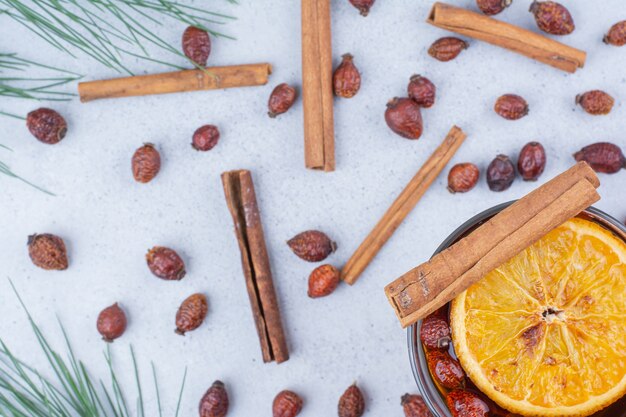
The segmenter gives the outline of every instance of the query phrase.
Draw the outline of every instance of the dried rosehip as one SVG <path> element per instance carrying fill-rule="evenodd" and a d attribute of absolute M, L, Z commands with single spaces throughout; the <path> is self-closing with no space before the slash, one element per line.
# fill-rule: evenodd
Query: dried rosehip
<path fill-rule="evenodd" d="M 499 155 L 489 164 L 487 171 L 487 182 L 490 190 L 500 192 L 498 191 L 503 191 L 509 188 L 515 179 L 515 168 L 509 157 L 505 155 Z"/>
<path fill-rule="evenodd" d="M 489 15 L 495 15 L 501 13 L 505 9 L 511 5 L 512 0 L 476 0 L 477 6 L 484 14 Z"/>
<path fill-rule="evenodd" d="M 335 70 L 333 74 L 333 87 L 335 95 L 344 98 L 351 98 L 355 96 L 360 89 L 361 81 L 360 73 L 353 62 L 353 56 L 350 54 L 344 54 L 342 57 L 342 62 Z"/>
<path fill-rule="evenodd" d="M 365 17 L 369 14 L 370 9 L 373 5 L 375 2 L 375 0 L 349 0 L 352 5 L 359 10 L 360 14 Z"/>
<path fill-rule="evenodd" d="M 419 105 L 424 108 L 429 108 L 435 103 L 436 87 L 428 78 L 415 74 L 410 79 L 407 90 L 408 90 L 408 96 L 412 99 Z"/>
<path fill-rule="evenodd" d="M 513 94 L 505 94 L 498 98 L 494 106 L 495 113 L 508 120 L 517 120 L 527 115 L 529 111 L 529 107 L 525 99 L 520 96 Z"/>
<path fill-rule="evenodd" d="M 27 126 L 32 135 L 40 141 L 47 144 L 55 144 L 61 141 L 65 136 L 67 132 L 67 124 L 64 118 L 56 111 L 48 108 L 40 108 L 28 113 L 26 120 Z"/>
<path fill-rule="evenodd" d="M 432 417 L 431 413 L 424 401 L 422 397 L 418 395 L 412 395 L 407 393 L 401 397 L 401 404 L 404 411 L 405 417 Z"/>
<path fill-rule="evenodd" d="M 156 246 L 149 250 L 146 256 L 147 263 L 150 270 L 155 276 L 165 280 L 180 280 L 185 276 L 186 272 L 184 263 L 181 257 L 172 249 L 165 247 Z"/>
<path fill-rule="evenodd" d="M 570 13 L 564 6 L 559 3 L 552 1 L 539 1 L 535 0 L 531 5 L 529 10 L 534 16 L 539 29 L 547 33 L 554 35 L 566 35 L 571 33 L 575 30 L 575 25 Z"/>
<path fill-rule="evenodd" d="M 445 388 L 450 389 L 459 389 L 465 387 L 465 373 L 459 362 L 453 358 L 447 351 L 432 350 L 427 352 L 426 356 L 429 369 L 436 382 Z"/>
<path fill-rule="evenodd" d="M 187 332 L 197 329 L 203 322 L 207 314 L 208 306 L 206 297 L 203 294 L 197 293 L 190 296 L 183 301 L 176 314 L 176 328 L 175 332 L 178 334 L 183 335 Z"/>
<path fill-rule="evenodd" d="M 57 235 L 47 234 L 34 234 L 28 237 L 28 245 L 29 255 L 34 265 L 45 270 L 64 270 L 68 268 L 68 259 L 65 245 L 63 240 Z"/>
<path fill-rule="evenodd" d="M 459 163 L 452 167 L 448 175 L 448 190 L 452 193 L 462 193 L 467 192 L 474 188 L 478 181 L 480 172 L 477 166 L 471 163 Z"/>
<path fill-rule="evenodd" d="M 295 393 L 291 391 L 285 390 L 279 393 L 275 398 L 273 402 L 273 417 L 296 417 L 301 411 L 303 406 L 303 402 L 301 398 Z"/>
<path fill-rule="evenodd" d="M 202 398 L 199 405 L 199 413 L 200 417 L 225 417 L 228 411 L 229 403 L 228 395 L 222 382 L 217 379 L 207 391 Z"/>
<path fill-rule="evenodd" d="M 578 104 L 588 113 L 592 115 L 605 115 L 610 113 L 614 104 L 614 98 L 605 92 L 600 90 L 592 90 L 576 96 L 576 104 Z"/>
<path fill-rule="evenodd" d="M 325 259 L 336 250 L 337 246 L 325 233 L 315 230 L 308 230 L 295 236 L 286 243 L 297 256 L 306 261 L 313 262 L 319 262 Z"/>
<path fill-rule="evenodd" d="M 104 341 L 109 342 L 109 343 L 122 336 L 126 329 L 127 323 L 126 313 L 116 303 L 101 311 L 97 319 L 97 330 L 102 336 Z"/>
<path fill-rule="evenodd" d="M 218 142 L 220 137 L 220 133 L 217 127 L 213 125 L 204 125 L 199 128 L 194 132 L 192 140 L 192 147 L 199 151 L 208 151 L 215 147 Z"/>
<path fill-rule="evenodd" d="M 363 415 L 365 408 L 364 398 L 361 391 L 357 386 L 355 382 L 353 385 L 348 388 L 340 398 L 338 406 L 338 417 L 360 417 Z"/>
<path fill-rule="evenodd" d="M 133 174 L 136 181 L 143 183 L 150 182 L 159 172 L 161 165 L 161 160 L 159 152 L 156 149 L 153 144 L 148 143 L 136 150 L 132 158 L 131 163 Z"/>
<path fill-rule="evenodd" d="M 208 33 L 201 29 L 191 26 L 189 26 L 184 32 L 182 38 L 182 50 L 187 57 L 198 65 L 202 66 L 206 66 L 211 50 L 211 41 Z"/>
<path fill-rule="evenodd" d="M 536 181 L 543 172 L 546 164 L 546 155 L 544 147 L 539 142 L 530 142 L 523 147 L 518 158 L 518 170 L 521 176 L 524 181 Z"/>
<path fill-rule="evenodd" d="M 604 36 L 603 41 L 607 44 L 615 46 L 621 46 L 626 45 L 626 20 L 617 23 L 612 26 L 607 34 Z"/>
<path fill-rule="evenodd" d="M 445 62 L 455 59 L 461 52 L 469 47 L 468 43 L 456 37 L 443 37 L 434 42 L 430 47 L 428 51 L 429 55 L 440 61 Z"/>
<path fill-rule="evenodd" d="M 436 312 L 425 318 L 422 322 L 420 330 L 420 339 L 423 345 L 430 350 L 447 350 L 451 343 L 451 330 L 449 325 L 444 316 Z"/>
<path fill-rule="evenodd" d="M 333 266 L 329 264 L 325 264 L 318 267 L 310 273 L 308 284 L 308 296 L 312 298 L 317 298 L 329 295 L 337 288 L 340 280 L 340 272 Z"/>
<path fill-rule="evenodd" d="M 385 114 L 385 119 L 387 124 L 393 132 L 407 139 L 419 139 L 423 131 L 423 125 L 420 107 L 416 102 L 408 98 L 397 98 L 397 97 L 388 102 Z"/>
<path fill-rule="evenodd" d="M 273 118 L 280 114 L 284 113 L 290 109 L 297 97 L 297 92 L 295 88 L 285 83 L 282 83 L 275 87 L 270 96 L 268 104 L 269 111 L 268 115 Z"/>
<path fill-rule="evenodd" d="M 455 390 L 448 393 L 446 397 L 446 402 L 453 417 L 490 417 L 490 408 L 484 400 L 474 392 L 466 390 Z"/>
<path fill-rule="evenodd" d="M 626 167 L 626 159 L 618 146 L 607 142 L 599 142 L 584 147 L 573 155 L 576 161 L 585 161 L 597 172 L 610 174 L 615 173 Z"/>

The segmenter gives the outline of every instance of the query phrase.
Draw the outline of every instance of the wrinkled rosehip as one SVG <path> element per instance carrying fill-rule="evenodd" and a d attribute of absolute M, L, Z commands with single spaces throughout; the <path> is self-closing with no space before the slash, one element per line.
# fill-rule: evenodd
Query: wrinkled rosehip
<path fill-rule="evenodd" d="M 198 328 L 203 322 L 207 314 L 208 306 L 206 297 L 203 294 L 197 293 L 190 296 L 183 301 L 176 314 L 176 333 L 182 335 L 189 331 L 192 331 Z"/>
<path fill-rule="evenodd" d="M 445 62 L 455 59 L 461 52 L 469 47 L 468 43 L 456 37 L 443 37 L 434 42 L 430 47 L 428 51 L 429 55 L 440 61 Z"/>
<path fill-rule="evenodd" d="M 566 35 L 571 33 L 575 30 L 575 25 L 571 15 L 567 9 L 559 3 L 552 1 L 539 1 L 535 0 L 531 5 L 529 10 L 534 16 L 539 29 L 547 33 L 554 35 Z"/>
<path fill-rule="evenodd" d="M 228 411 L 229 405 L 229 400 L 227 392 L 223 383 L 219 380 L 214 382 L 201 399 L 199 406 L 199 413 L 200 417 L 225 417 Z"/>
<path fill-rule="evenodd" d="M 441 386 L 447 389 L 459 389 L 465 387 L 465 373 L 458 361 L 453 358 L 447 351 L 431 350 L 433 351 L 427 351 L 426 356 L 429 369 L 435 381 Z"/>
<path fill-rule="evenodd" d="M 606 142 L 599 142 L 584 147 L 573 155 L 576 161 L 585 161 L 597 172 L 610 174 L 618 172 L 623 168 L 626 167 L 626 160 L 620 148 L 614 144 Z"/>
<path fill-rule="evenodd" d="M 509 188 L 515 179 L 515 168 L 509 157 L 505 155 L 499 155 L 489 164 L 487 171 L 487 182 L 490 190 L 498 192 L 503 191 Z"/>
<path fill-rule="evenodd" d="M 614 100 L 612 96 L 605 92 L 600 90 L 592 90 L 576 96 L 576 104 L 578 104 L 588 113 L 592 115 L 606 115 L 610 113 L 614 104 Z"/>
<path fill-rule="evenodd" d="M 448 190 L 452 193 L 462 193 L 467 192 L 474 188 L 478 181 L 480 172 L 477 166 L 471 163 L 461 163 L 453 166 L 448 175 Z"/>
<path fill-rule="evenodd" d="M 360 417 L 363 415 L 365 408 L 364 398 L 361 391 L 355 383 L 347 389 L 341 397 L 338 404 L 338 417 Z"/>
<path fill-rule="evenodd" d="M 466 390 L 455 390 L 448 393 L 446 397 L 446 403 L 453 417 L 491 417 L 490 408 L 484 400 L 474 392 Z"/>
<path fill-rule="evenodd" d="M 313 262 L 319 262 L 325 259 L 336 250 L 337 246 L 325 233 L 315 230 L 308 230 L 297 235 L 290 239 L 287 243 L 290 248 L 297 256 L 306 261 Z"/>
<path fill-rule="evenodd" d="M 28 113 L 26 120 L 27 127 L 33 136 L 43 143 L 50 144 L 55 144 L 61 141 L 65 136 L 67 132 L 67 124 L 64 118 L 56 111 L 48 108 L 40 108 Z"/>
<path fill-rule="evenodd" d="M 518 158 L 518 170 L 521 176 L 524 181 L 536 181 L 543 172 L 546 164 L 546 155 L 544 147 L 539 142 L 530 142 L 523 147 Z"/>
<path fill-rule="evenodd" d="M 218 142 L 220 137 L 220 133 L 218 128 L 214 125 L 204 125 L 197 129 L 194 133 L 192 139 L 192 147 L 199 151 L 208 151 L 212 149 L 216 146 Z"/>
<path fill-rule="evenodd" d="M 181 280 L 186 274 L 184 262 L 180 256 L 172 249 L 165 247 L 156 246 L 149 250 L 146 256 L 146 261 L 151 272 L 158 277 L 165 280 Z"/>
<path fill-rule="evenodd" d="M 312 298 L 317 298 L 329 295 L 337 288 L 340 280 L 340 273 L 338 269 L 329 264 L 322 265 L 313 270 L 309 277 L 308 286 L 308 296 Z"/>
<path fill-rule="evenodd" d="M 434 312 L 433 314 L 425 318 L 422 322 L 420 330 L 420 340 L 425 347 L 430 350 L 447 350 L 451 343 L 451 330 L 449 325 L 444 316 Z"/>
<path fill-rule="evenodd" d="M 333 87 L 335 95 L 344 98 L 351 98 L 355 96 L 360 89 L 361 81 L 361 77 L 359 72 L 353 62 L 353 56 L 350 54 L 344 54 L 342 57 L 342 62 L 335 70 L 333 74 Z"/>
<path fill-rule="evenodd" d="M 273 417 L 296 417 L 300 412 L 303 406 L 303 402 L 301 398 L 294 392 L 288 390 L 284 390 L 279 393 L 274 399 L 272 409 L 273 413 Z"/>
<path fill-rule="evenodd" d="M 431 413 L 421 396 L 409 394 L 407 393 L 401 397 L 401 405 L 402 405 L 405 417 L 432 417 Z"/>
<path fill-rule="evenodd" d="M 500 13 L 512 4 L 512 0 L 476 0 L 477 6 L 484 14 L 489 15 L 495 15 Z"/>
<path fill-rule="evenodd" d="M 208 33 L 201 29 L 191 26 L 189 26 L 184 32 L 182 38 L 182 50 L 186 56 L 200 66 L 206 66 L 211 50 L 211 41 Z"/>
<path fill-rule="evenodd" d="M 527 115 L 529 111 L 529 107 L 525 99 L 518 95 L 512 94 L 505 94 L 498 98 L 494 106 L 495 113 L 508 120 L 517 120 Z"/>
<path fill-rule="evenodd" d="M 413 100 L 420 106 L 424 108 L 429 108 L 435 103 L 436 87 L 428 78 L 416 74 L 411 77 L 407 88 L 409 97 Z"/>
<path fill-rule="evenodd" d="M 273 118 L 288 111 L 294 103 L 297 97 L 297 90 L 293 87 L 285 83 L 282 83 L 275 87 L 270 96 L 268 103 L 268 115 Z"/>
<path fill-rule="evenodd" d="M 604 36 L 603 41 L 607 44 L 615 46 L 621 46 L 626 45 L 626 19 L 625 21 L 621 21 L 613 25 L 610 29 L 608 33 Z"/>
<path fill-rule="evenodd" d="M 159 152 L 156 149 L 153 144 L 147 143 L 136 150 L 132 158 L 131 163 L 134 178 L 138 182 L 143 183 L 147 183 L 154 179 L 160 170 L 161 164 L 161 160 Z"/>
<path fill-rule="evenodd" d="M 126 329 L 127 325 L 127 320 L 125 312 L 116 303 L 101 311 L 97 319 L 97 330 L 102 336 L 104 341 L 109 342 L 109 343 L 122 336 Z"/>
<path fill-rule="evenodd" d="M 419 139 L 423 131 L 423 125 L 420 107 L 416 102 L 408 98 L 397 98 L 397 97 L 388 102 L 385 114 L 385 120 L 390 129 L 395 133 L 407 139 Z"/>
<path fill-rule="evenodd" d="M 68 261 L 66 249 L 64 242 L 61 238 L 55 235 L 54 234 L 34 234 L 28 237 L 28 247 L 29 255 L 34 265 L 45 270 L 64 270 L 68 268 Z"/>
<path fill-rule="evenodd" d="M 352 5 L 359 10 L 360 14 L 365 17 L 369 14 L 370 9 L 373 5 L 375 2 L 375 0 L 349 0 Z"/>

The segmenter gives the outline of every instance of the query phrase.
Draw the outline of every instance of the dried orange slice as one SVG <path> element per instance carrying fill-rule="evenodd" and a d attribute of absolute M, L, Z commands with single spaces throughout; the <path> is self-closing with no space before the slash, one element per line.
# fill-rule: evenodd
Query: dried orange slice
<path fill-rule="evenodd" d="M 479 389 L 502 407 L 524 416 L 588 416 L 615 402 L 626 393 L 626 243 L 602 227 L 590 221 L 576 218 L 555 229 L 535 244 L 489 274 L 454 300 L 450 312 L 454 348 L 464 369 Z"/>

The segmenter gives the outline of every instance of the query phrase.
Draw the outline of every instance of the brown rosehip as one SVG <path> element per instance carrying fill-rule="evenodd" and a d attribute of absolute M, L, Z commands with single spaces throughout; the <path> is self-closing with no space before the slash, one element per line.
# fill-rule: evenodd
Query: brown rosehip
<path fill-rule="evenodd" d="M 34 265 L 45 270 L 64 270 L 68 268 L 68 261 L 66 249 L 64 242 L 61 238 L 55 235 L 54 234 L 34 234 L 28 237 L 28 247 L 29 255 Z"/>
<path fill-rule="evenodd" d="M 465 384 L 465 373 L 459 362 L 453 358 L 447 351 L 432 350 L 427 352 L 426 355 L 428 366 L 431 373 L 436 382 L 443 387 L 449 389 L 457 389 L 464 388 Z"/>
<path fill-rule="evenodd" d="M 469 47 L 469 44 L 463 40 L 455 37 L 443 37 L 434 42 L 430 47 L 428 51 L 429 55 L 440 61 L 445 62 L 455 59 L 461 52 Z"/>
<path fill-rule="evenodd" d="M 420 107 L 416 102 L 409 98 L 397 98 L 397 97 L 388 102 L 385 114 L 385 120 L 387 124 L 393 132 L 405 138 L 414 140 L 419 139 L 423 131 L 423 125 Z"/>
<path fill-rule="evenodd" d="M 303 402 L 301 398 L 295 393 L 291 391 L 285 390 L 279 393 L 274 399 L 272 408 L 273 412 L 273 417 L 296 417 L 301 411 L 303 406 Z"/>
<path fill-rule="evenodd" d="M 349 0 L 352 5 L 359 10 L 360 14 L 365 17 L 369 14 L 370 9 L 373 5 L 375 2 L 375 0 Z"/>
<path fill-rule="evenodd" d="M 67 132 L 67 124 L 64 118 L 56 111 L 48 108 L 40 108 L 28 113 L 26 120 L 27 127 L 33 136 L 43 143 L 50 144 L 55 144 L 61 141 L 65 136 Z"/>
<path fill-rule="evenodd" d="M 340 280 L 340 272 L 333 266 L 329 264 L 325 264 L 318 267 L 310 273 L 308 284 L 308 296 L 311 298 L 317 298 L 329 295 L 337 288 Z"/>
<path fill-rule="evenodd" d="M 416 74 L 411 77 L 407 88 L 409 97 L 415 101 L 418 105 L 424 108 L 429 108 L 435 103 L 436 89 L 434 84 L 427 78 L 417 74 Z"/>
<path fill-rule="evenodd" d="M 216 146 L 218 142 L 220 137 L 220 133 L 217 127 L 213 125 L 204 125 L 197 129 L 194 133 L 192 139 L 192 147 L 199 151 L 208 151 L 212 149 Z"/>
<path fill-rule="evenodd" d="M 201 29 L 191 26 L 189 26 L 184 32 L 182 38 L 182 49 L 185 55 L 199 66 L 206 66 L 211 50 L 211 41 L 208 33 Z"/>
<path fill-rule="evenodd" d="M 156 246 L 149 250 L 146 256 L 147 263 L 150 270 L 155 276 L 165 280 L 181 280 L 186 274 L 184 262 L 180 256 L 172 249 L 165 247 Z"/>
<path fill-rule="evenodd" d="M 480 172 L 477 166 L 471 163 L 459 163 L 452 167 L 448 175 L 448 190 L 452 193 L 464 193 L 469 191 L 474 188 L 478 181 Z"/>
<path fill-rule="evenodd" d="M 306 261 L 313 262 L 319 262 L 325 259 L 336 250 L 337 246 L 325 233 L 315 230 L 308 230 L 295 236 L 286 243 L 297 256 Z"/>
<path fill-rule="evenodd" d="M 549 34 L 556 35 L 566 35 L 571 33 L 575 30 L 575 25 L 571 15 L 568 10 L 568 9 L 559 3 L 552 1 L 539 1 L 535 0 L 531 5 L 529 10 L 534 16 L 539 29 Z"/>
<path fill-rule="evenodd" d="M 451 343 L 451 330 L 449 325 L 445 318 L 439 314 L 433 314 L 423 319 L 420 331 L 420 340 L 425 347 L 430 350 L 447 350 Z"/>
<path fill-rule="evenodd" d="M 529 111 L 529 107 L 525 99 L 518 95 L 512 94 L 506 94 L 499 97 L 496 101 L 494 108 L 495 112 L 502 117 L 508 120 L 517 120 L 527 115 Z"/>
<path fill-rule="evenodd" d="M 125 312 L 116 303 L 101 311 L 97 319 L 97 330 L 102 336 L 104 341 L 109 342 L 109 343 L 122 336 L 126 329 L 127 325 L 127 320 Z"/>
<path fill-rule="evenodd" d="M 512 0 L 476 0 L 477 6 L 484 14 L 489 15 L 495 15 L 501 13 L 505 9 L 511 5 Z"/>
<path fill-rule="evenodd" d="M 412 395 L 407 393 L 401 397 L 401 404 L 404 411 L 405 417 L 432 417 L 431 413 L 424 401 L 422 397 L 418 395 Z"/>
<path fill-rule="evenodd" d="M 282 83 L 275 87 L 270 96 L 268 104 L 269 112 L 268 110 L 268 115 L 273 118 L 288 111 L 294 103 L 298 94 L 295 88 L 285 83 Z"/>
<path fill-rule="evenodd" d="M 482 398 L 472 391 L 464 390 L 455 390 L 448 393 L 446 397 L 446 402 L 453 417 L 490 417 L 491 415 L 489 405 Z"/>
<path fill-rule="evenodd" d="M 228 411 L 229 403 L 228 395 L 224 385 L 221 381 L 217 380 L 212 385 L 207 391 L 202 398 L 199 405 L 199 413 L 200 417 L 225 417 Z"/>
<path fill-rule="evenodd" d="M 600 90 L 592 90 L 576 96 L 576 104 L 578 104 L 588 113 L 592 115 L 606 115 L 610 113 L 614 104 L 614 98 L 605 92 Z"/>
<path fill-rule="evenodd" d="M 515 168 L 509 157 L 505 155 L 498 155 L 490 164 L 487 169 L 487 182 L 490 190 L 498 192 L 503 191 L 509 188 L 515 179 Z"/>
<path fill-rule="evenodd" d="M 360 417 L 363 415 L 365 408 L 364 398 L 361 391 L 355 383 L 348 388 L 341 397 L 338 404 L 338 417 Z"/>
<path fill-rule="evenodd" d="M 518 170 L 521 176 L 524 181 L 536 181 L 543 172 L 546 164 L 546 155 L 544 147 L 539 142 L 528 142 L 522 149 L 518 158 Z"/>
<path fill-rule="evenodd" d="M 132 158 L 131 163 L 134 178 L 137 182 L 144 183 L 150 182 L 159 172 L 161 165 L 161 160 L 159 152 L 156 149 L 153 144 L 147 143 L 136 150 Z"/>
<path fill-rule="evenodd" d="M 607 44 L 615 46 L 621 46 L 626 45 L 626 19 L 625 21 L 621 21 L 613 25 L 610 29 L 608 33 L 604 36 L 603 41 Z"/>
<path fill-rule="evenodd" d="M 361 83 L 361 77 L 359 72 L 353 62 L 353 56 L 349 53 L 343 55 L 341 64 L 336 68 L 333 74 L 333 87 L 335 95 L 344 98 L 352 98 L 358 93 Z"/>
<path fill-rule="evenodd" d="M 178 310 L 176 316 L 176 333 L 182 335 L 189 331 L 192 331 L 198 328 L 203 322 L 207 314 L 208 308 L 207 300 L 204 294 L 197 293 L 190 296 L 183 301 Z"/>
<path fill-rule="evenodd" d="M 573 155 L 577 162 L 585 161 L 597 172 L 610 174 L 619 172 L 619 170 L 626 167 L 626 160 L 620 148 L 614 144 L 606 142 L 599 142 L 584 147 Z"/>

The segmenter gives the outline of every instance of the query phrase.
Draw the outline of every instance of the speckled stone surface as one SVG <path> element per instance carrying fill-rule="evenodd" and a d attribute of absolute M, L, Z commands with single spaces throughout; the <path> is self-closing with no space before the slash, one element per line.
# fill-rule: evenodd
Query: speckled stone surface
<path fill-rule="evenodd" d="M 62 345 L 55 315 L 64 323 L 78 353 L 95 375 L 105 375 L 104 345 L 94 327 L 98 311 L 116 301 L 129 313 L 129 331 L 111 347 L 126 383 L 132 383 L 128 346 L 134 346 L 143 373 L 146 402 L 155 403 L 148 367 L 156 362 L 165 409 L 172 409 L 185 366 L 189 371 L 181 416 L 195 416 L 198 400 L 215 378 L 225 381 L 231 395 L 231 416 L 270 416 L 272 399 L 282 388 L 298 391 L 305 401 L 302 417 L 335 415 L 338 396 L 355 380 L 364 388 L 369 416 L 401 415 L 400 395 L 416 390 L 408 361 L 405 336 L 384 296 L 383 285 L 425 260 L 454 228 L 481 210 L 523 195 L 538 185 L 517 180 L 507 192 L 489 192 L 483 174 L 478 186 L 466 195 L 452 195 L 445 190 L 446 174 L 438 179 L 354 287 L 342 286 L 329 298 L 310 300 L 306 294 L 306 280 L 313 266 L 292 255 L 284 241 L 309 227 L 325 230 L 340 247 L 327 261 L 341 267 L 454 123 L 470 135 L 452 162 L 475 162 L 482 170 L 501 152 L 515 159 L 522 146 L 533 139 L 544 143 L 549 162 L 540 184 L 573 164 L 572 152 L 594 141 L 612 141 L 625 148 L 626 48 L 606 47 L 600 40 L 613 22 L 626 18 L 623 0 L 566 1 L 578 27 L 572 35 L 558 39 L 588 51 L 587 66 L 575 74 L 568 74 L 475 40 L 454 62 L 440 63 L 426 55 L 430 43 L 447 33 L 425 23 L 430 1 L 379 0 L 365 19 L 345 0 L 332 0 L 334 63 L 349 51 L 362 73 L 362 89 L 354 99 L 335 101 L 337 171 L 327 174 L 305 170 L 303 158 L 302 106 L 299 100 L 291 111 L 273 120 L 266 115 L 267 98 L 275 85 L 284 82 L 300 85 L 300 10 L 298 0 L 241 1 L 238 6 L 218 5 L 239 18 L 223 28 L 238 40 L 215 39 L 209 64 L 220 65 L 269 61 L 275 68 L 268 85 L 261 87 L 81 103 L 77 100 L 53 105 L 68 119 L 69 134 L 58 146 L 38 144 L 20 121 L 0 116 L 0 141 L 15 150 L 0 154 L 18 173 L 58 194 L 51 198 L 7 177 L 0 177 L 0 336 L 22 357 L 36 366 L 45 362 L 7 279 L 11 278 L 39 324 L 56 345 Z M 292 358 L 282 365 L 263 364 L 242 275 L 239 253 L 220 183 L 221 171 L 247 167 L 253 173 Z M 419 141 L 404 140 L 387 129 L 383 116 L 387 99 L 405 94 L 409 77 L 416 72 L 427 76 L 438 86 L 437 104 L 423 112 L 425 132 Z M 117 74 L 88 59 L 70 59 L 1 15 L 0 36 L 3 50 L 18 51 L 25 57 L 68 67 L 93 79 L 113 77 Z M 68 246 L 71 268 L 61 273 L 39 270 L 29 262 L 26 246 L 28 234 L 46 232 L 62 235 Z M 153 244 L 173 247 L 186 259 L 188 274 L 181 282 L 164 282 L 152 276 L 145 265 L 144 254 Z M 210 309 L 205 325 L 184 337 L 174 335 L 174 315 L 182 299 L 197 291 L 207 294 Z M 130 168 L 131 153 L 144 142 L 155 143 L 164 160 L 160 175 L 150 184 L 134 183 Z M 621 219 L 626 218 L 626 171 L 615 175 L 601 175 L 601 201 L 596 206 Z M 575 95 L 590 89 L 604 89 L 616 98 L 616 106 L 609 116 L 591 117 L 574 106 Z M 501 119 L 491 110 L 496 98 L 503 93 L 522 94 L 530 104 L 530 115 L 515 123 Z M 206 122 L 220 126 L 221 142 L 209 153 L 195 152 L 190 145 L 193 130 Z M 517 0 L 499 18 L 535 30 L 528 0 Z M 39 104 L 1 98 L 0 109 L 24 115 Z M 169 23 L 159 32 L 177 45 L 184 27 Z M 162 72 L 164 67 L 131 60 L 126 63 L 139 73 Z M 454 5 L 475 8 L 472 0 L 450 0 Z"/>

